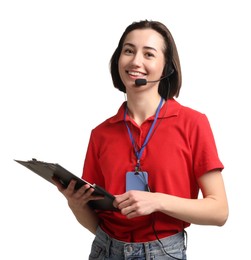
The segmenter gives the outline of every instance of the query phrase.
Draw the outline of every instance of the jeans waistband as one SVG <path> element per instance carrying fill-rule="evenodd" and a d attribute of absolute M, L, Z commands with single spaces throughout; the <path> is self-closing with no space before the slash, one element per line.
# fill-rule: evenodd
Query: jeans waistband
<path fill-rule="evenodd" d="M 163 249 L 167 251 L 171 251 L 176 248 L 184 248 L 186 251 L 186 245 L 187 237 L 186 231 L 183 231 L 165 238 L 159 239 L 160 240 L 157 239 L 153 241 L 145 242 L 139 242 L 133 243 L 121 241 L 116 239 L 112 238 L 99 227 L 98 228 L 96 233 L 96 237 L 105 245 L 106 249 L 107 257 L 110 253 L 118 255 L 123 254 L 126 252 L 130 253 L 131 252 L 137 250 L 151 251 L 156 250 L 162 251 Z"/>

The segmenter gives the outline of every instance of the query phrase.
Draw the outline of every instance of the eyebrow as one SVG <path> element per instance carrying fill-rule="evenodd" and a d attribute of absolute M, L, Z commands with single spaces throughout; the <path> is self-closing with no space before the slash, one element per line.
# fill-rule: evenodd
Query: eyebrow
<path fill-rule="evenodd" d="M 144 46 L 143 48 L 148 50 L 152 50 L 156 52 L 158 51 L 154 48 L 149 46 Z M 135 45 L 130 43 L 124 43 L 123 47 L 127 46 L 134 47 L 135 47 Z"/>

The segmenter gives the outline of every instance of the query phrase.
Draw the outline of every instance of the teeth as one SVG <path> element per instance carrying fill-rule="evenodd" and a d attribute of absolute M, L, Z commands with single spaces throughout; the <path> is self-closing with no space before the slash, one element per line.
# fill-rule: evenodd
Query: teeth
<path fill-rule="evenodd" d="M 135 76 L 140 76 L 145 75 L 139 72 L 128 72 L 128 74 Z"/>

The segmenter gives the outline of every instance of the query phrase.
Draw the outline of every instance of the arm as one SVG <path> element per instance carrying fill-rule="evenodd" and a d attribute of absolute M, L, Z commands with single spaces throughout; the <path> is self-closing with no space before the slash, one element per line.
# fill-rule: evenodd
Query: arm
<path fill-rule="evenodd" d="M 220 171 L 213 171 L 203 175 L 199 180 L 199 185 L 202 192 L 203 198 L 201 199 L 185 199 L 172 196 L 168 196 L 167 200 L 163 200 L 160 204 L 160 211 L 173 217 L 180 219 L 189 223 L 204 225 L 215 225 L 220 226 L 224 225 L 228 217 L 228 205 L 224 185 L 222 177 Z"/>
<path fill-rule="evenodd" d="M 116 197 L 114 205 L 121 209 L 121 213 L 129 218 L 131 218 L 143 215 L 147 215 L 158 211 L 173 217 L 184 221 L 190 223 L 204 225 L 212 225 L 223 226 L 228 217 L 228 205 L 223 181 L 222 176 L 220 171 L 213 171 L 203 175 L 199 180 L 199 185 L 203 195 L 203 199 L 187 199 L 161 193 L 151 193 L 139 191 L 130 191 Z"/>
<path fill-rule="evenodd" d="M 98 217 L 94 210 L 93 210 L 89 207 L 88 202 L 91 200 L 101 199 L 103 197 L 93 196 L 92 197 L 92 192 L 95 190 L 92 188 L 87 184 L 83 186 L 77 190 L 74 189 L 76 182 L 73 180 L 71 181 L 67 188 L 63 187 L 61 183 L 55 179 L 54 178 L 54 183 L 57 187 L 60 192 L 64 195 L 68 202 L 69 206 L 76 218 L 79 223 L 86 228 L 95 235 L 99 221 Z"/>

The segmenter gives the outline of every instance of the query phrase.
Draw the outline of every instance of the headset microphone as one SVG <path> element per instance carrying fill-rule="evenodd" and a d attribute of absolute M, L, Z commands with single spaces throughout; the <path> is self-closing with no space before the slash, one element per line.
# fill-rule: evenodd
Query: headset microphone
<path fill-rule="evenodd" d="M 174 72 L 173 68 L 170 73 L 167 75 L 163 77 L 162 77 L 158 80 L 151 81 L 147 81 L 147 80 L 142 78 L 140 79 L 136 79 L 135 81 L 135 85 L 138 87 L 145 85 L 148 83 L 154 83 L 162 80 L 163 79 L 167 78 Z"/>

